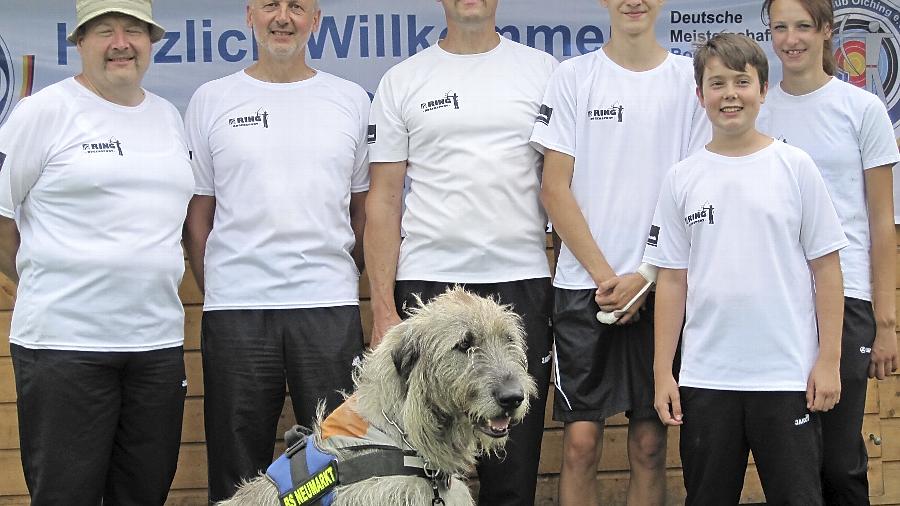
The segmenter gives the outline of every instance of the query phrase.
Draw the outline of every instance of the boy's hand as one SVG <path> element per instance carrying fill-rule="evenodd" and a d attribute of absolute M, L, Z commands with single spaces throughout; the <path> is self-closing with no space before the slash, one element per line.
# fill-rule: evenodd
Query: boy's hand
<path fill-rule="evenodd" d="M 622 308 L 648 283 L 642 275 L 637 273 L 631 273 L 611 278 L 599 284 L 594 299 L 602 311 L 611 312 Z M 629 322 L 644 304 L 647 295 L 646 293 L 633 304 L 626 313 L 619 318 L 617 324 L 625 324 Z"/>
<path fill-rule="evenodd" d="M 868 377 L 882 380 L 892 373 L 897 371 L 900 366 L 900 360 L 898 356 L 897 340 L 895 332 L 893 328 L 889 328 L 878 325 L 876 332 L 876 337 L 872 347 L 870 362 L 868 370 Z"/>
<path fill-rule="evenodd" d="M 671 374 L 661 376 L 655 379 L 655 401 L 654 405 L 662 424 L 675 426 L 683 424 L 680 399 L 680 395 L 678 385 Z"/>
<path fill-rule="evenodd" d="M 811 372 L 808 380 L 806 396 L 807 404 L 807 408 L 814 412 L 823 412 L 831 410 L 839 401 L 841 390 L 839 361 L 818 359 Z"/>

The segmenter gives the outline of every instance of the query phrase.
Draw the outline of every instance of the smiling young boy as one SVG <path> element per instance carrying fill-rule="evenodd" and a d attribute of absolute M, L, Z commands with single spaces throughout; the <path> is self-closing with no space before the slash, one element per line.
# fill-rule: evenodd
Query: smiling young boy
<path fill-rule="evenodd" d="M 749 450 L 753 453 L 767 502 L 774 504 L 821 504 L 819 423 L 815 413 L 831 409 L 840 397 L 839 361 L 842 312 L 842 286 L 838 250 L 848 244 L 819 172 L 810 157 L 800 150 L 756 132 L 754 124 L 767 89 L 767 59 L 758 45 L 743 35 L 724 34 L 711 39 L 696 51 L 694 62 L 698 96 L 713 126 L 713 138 L 706 148 L 672 167 L 664 181 L 643 261 L 659 267 L 657 295 L 654 369 L 657 413 L 666 425 L 682 425 L 680 446 L 688 504 L 736 504 L 740 498 Z M 684 321 L 679 382 L 672 375 L 672 364 Z"/>

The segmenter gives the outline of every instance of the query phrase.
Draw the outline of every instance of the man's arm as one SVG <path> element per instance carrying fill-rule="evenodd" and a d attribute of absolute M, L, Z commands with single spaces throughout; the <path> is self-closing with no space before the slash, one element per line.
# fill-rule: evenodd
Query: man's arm
<path fill-rule="evenodd" d="M 355 240 L 354 248 L 351 253 L 359 272 L 363 271 L 365 267 L 363 237 L 366 224 L 366 202 L 368 191 L 352 193 L 349 205 L 350 224 L 354 234 Z"/>
<path fill-rule="evenodd" d="M 18 283 L 18 274 L 16 270 L 15 262 L 17 253 L 20 243 L 20 237 L 15 220 L 5 217 L 0 217 L 0 271 L 15 283 Z"/>
<path fill-rule="evenodd" d="M 216 200 L 214 196 L 194 195 L 189 203 L 183 233 L 183 241 L 189 263 L 195 279 L 202 293 L 205 293 L 204 272 L 204 259 L 207 241 L 209 235 L 213 227 L 213 221 L 216 205 Z"/>
<path fill-rule="evenodd" d="M 900 367 L 895 329 L 896 321 L 896 244 L 892 190 L 893 186 L 892 167 L 887 165 L 869 169 L 865 171 L 865 185 L 869 218 L 869 225 L 871 244 L 870 249 L 872 276 L 872 296 L 876 325 L 876 335 L 872 350 L 868 376 L 883 379 Z"/>
<path fill-rule="evenodd" d="M 575 157 L 546 148 L 544 159 L 541 199 L 553 225 L 555 231 L 598 286 L 598 294 L 596 299 L 602 310 L 609 312 L 624 307 L 647 282 L 640 274 L 632 273 L 617 277 L 594 240 L 586 221 L 570 187 L 574 170 Z M 643 304 L 646 296 L 633 305 L 626 314 L 619 319 L 620 324 L 627 323 Z"/>
<path fill-rule="evenodd" d="M 658 273 L 654 315 L 654 365 L 655 399 L 654 405 L 660 419 L 665 425 L 679 425 L 683 423 L 678 385 L 674 378 L 673 364 L 684 319 L 687 289 L 687 269 L 670 269 L 660 268 Z"/>
<path fill-rule="evenodd" d="M 808 262 L 813 273 L 815 288 L 815 304 L 819 341 L 819 350 L 817 359 L 809 376 L 807 388 L 807 407 L 812 411 L 829 411 L 840 399 L 841 386 L 840 379 L 840 366 L 843 312 L 843 283 L 838 252 L 834 251 Z"/>
<path fill-rule="evenodd" d="M 401 219 L 403 188 L 407 169 L 407 161 L 400 162 L 373 162 L 370 167 L 371 181 L 369 194 L 366 200 L 366 221 L 363 239 L 366 265 L 370 283 L 373 324 L 370 347 L 375 348 L 389 329 L 401 321 L 394 300 L 394 291 L 401 239 Z"/>

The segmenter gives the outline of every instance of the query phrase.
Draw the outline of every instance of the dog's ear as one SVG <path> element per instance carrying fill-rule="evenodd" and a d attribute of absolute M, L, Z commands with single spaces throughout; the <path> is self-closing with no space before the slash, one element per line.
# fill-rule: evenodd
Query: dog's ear
<path fill-rule="evenodd" d="M 412 334 L 406 331 L 400 340 L 400 342 L 392 352 L 392 359 L 398 375 L 402 378 L 407 383 L 414 367 L 418 361 L 420 356 L 420 350 L 415 338 Z"/>

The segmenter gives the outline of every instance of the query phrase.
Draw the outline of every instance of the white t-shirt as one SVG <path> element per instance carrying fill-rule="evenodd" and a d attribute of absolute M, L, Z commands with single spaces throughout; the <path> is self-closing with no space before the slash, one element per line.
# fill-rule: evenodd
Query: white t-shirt
<path fill-rule="evenodd" d="M 799 149 L 774 140 L 770 146 L 745 157 L 727 157 L 704 150 L 675 165 L 665 178 L 643 260 L 659 267 L 687 270 L 686 320 L 682 341 L 682 362 L 679 382 L 683 386 L 722 390 L 761 391 L 805 391 L 808 376 L 819 352 L 813 286 L 807 262 L 848 245 L 823 182 L 811 158 Z"/>
<path fill-rule="evenodd" d="M 193 152 L 193 164 L 197 185 L 195 194 L 216 196 L 216 208 L 213 227 L 205 252 L 205 310 L 302 308 L 358 304 L 358 272 L 351 255 L 355 240 L 349 217 L 350 193 L 369 190 L 366 136 L 370 101 L 364 90 L 356 84 L 320 71 L 312 78 L 292 83 L 270 83 L 259 81 L 242 71 L 202 85 L 190 101 L 186 115 L 188 143 Z"/>
<path fill-rule="evenodd" d="M 177 291 L 184 269 L 180 233 L 194 184 L 180 116 L 171 104 L 150 92 L 137 107 L 120 106 L 99 98 L 71 78 L 52 85 L 21 101 L 0 130 L 0 153 L 6 153 L 0 174 L 0 215 L 16 219 L 21 241 L 15 264 L 20 277 L 9 342 L 28 348 L 91 351 L 143 351 L 179 346 L 183 344 L 183 310 Z"/>
<path fill-rule="evenodd" d="M 612 269 L 619 275 L 636 271 L 640 263 L 644 244 L 663 177 L 670 167 L 701 147 L 710 139 L 709 123 L 696 97 L 692 61 L 686 57 L 670 55 L 654 69 L 642 72 L 630 71 L 613 62 L 601 49 L 563 62 L 550 81 L 531 139 L 534 146 L 542 151 L 546 148 L 573 156 L 575 160 L 571 189 L 598 246 Z M 559 258 L 553 286 L 568 289 L 591 289 L 597 287 L 592 278 L 564 242 Z"/>
<path fill-rule="evenodd" d="M 409 190 L 402 225 L 405 234 L 398 263 L 397 279 L 476 283 L 502 282 L 550 276 L 545 251 L 546 218 L 539 201 L 541 155 L 529 146 L 529 137 L 547 81 L 557 63 L 551 55 L 500 37 L 500 45 L 485 53 L 469 55 L 450 54 L 436 44 L 390 69 L 381 80 L 372 107 L 371 120 L 375 130 L 369 158 L 374 162 L 408 161 Z"/>
<path fill-rule="evenodd" d="M 789 95 L 779 85 L 771 88 L 757 122 L 760 131 L 804 150 L 812 157 L 821 172 L 850 244 L 840 255 L 846 296 L 871 301 L 871 277 L 869 221 L 865 189 L 864 170 L 884 165 L 893 165 L 900 160 L 891 122 L 883 103 L 874 94 L 833 77 L 824 87 L 800 97 Z"/>

